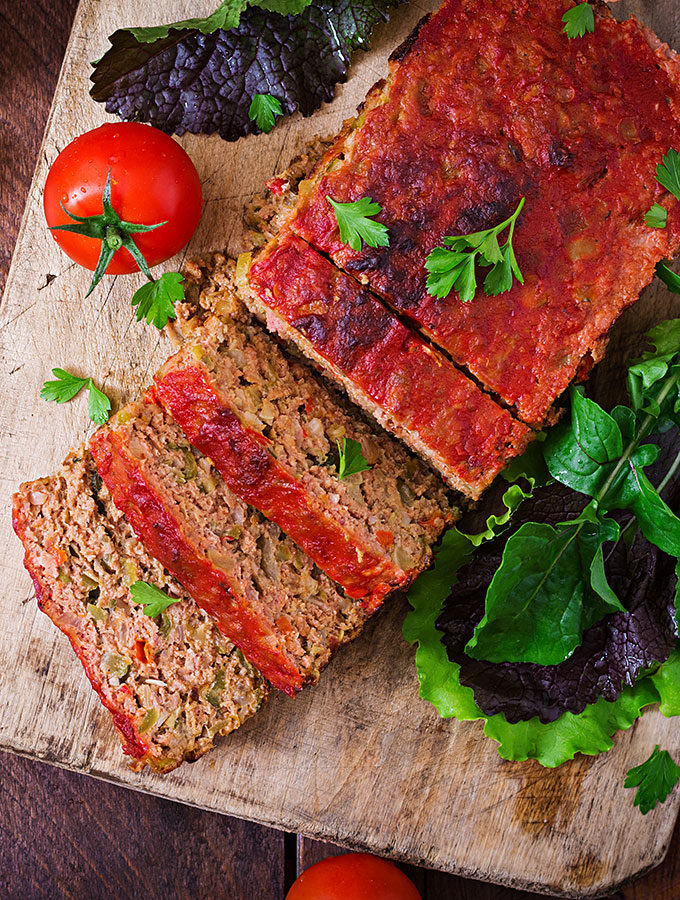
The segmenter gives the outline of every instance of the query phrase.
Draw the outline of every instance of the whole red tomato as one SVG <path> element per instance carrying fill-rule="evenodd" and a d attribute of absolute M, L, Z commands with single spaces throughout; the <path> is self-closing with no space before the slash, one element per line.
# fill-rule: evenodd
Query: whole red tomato
<path fill-rule="evenodd" d="M 62 209 L 60 203 L 73 215 L 81 217 L 102 215 L 102 197 L 109 169 L 111 173 L 111 201 L 113 208 L 123 221 L 145 225 L 168 223 L 151 231 L 134 234 L 134 241 L 150 268 L 170 258 L 187 244 L 197 227 L 202 209 L 202 195 L 199 177 L 191 159 L 175 140 L 153 127 L 138 123 L 114 123 L 101 126 L 76 138 L 58 155 L 49 172 L 44 189 L 44 210 L 48 226 L 77 224 Z M 101 240 L 67 231 L 52 231 L 54 239 L 68 256 L 82 266 L 92 270 L 96 268 L 102 246 Z M 110 274 L 123 274 L 137 271 L 139 267 L 126 249 L 120 247 L 105 270 Z"/>
<path fill-rule="evenodd" d="M 335 857 L 328 858 L 308 868 L 295 882 L 286 896 L 286 900 L 421 900 L 421 895 L 408 877 L 391 862 L 365 853 L 351 853 Z"/>

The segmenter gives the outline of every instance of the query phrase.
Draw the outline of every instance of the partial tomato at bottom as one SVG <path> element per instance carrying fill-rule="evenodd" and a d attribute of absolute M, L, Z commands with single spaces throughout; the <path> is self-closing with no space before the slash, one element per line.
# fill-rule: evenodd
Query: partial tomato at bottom
<path fill-rule="evenodd" d="M 327 858 L 307 869 L 294 883 L 286 896 L 286 900 L 422 900 L 421 896 L 411 880 L 392 862 L 364 853 L 349 853 L 340 856 Z"/>

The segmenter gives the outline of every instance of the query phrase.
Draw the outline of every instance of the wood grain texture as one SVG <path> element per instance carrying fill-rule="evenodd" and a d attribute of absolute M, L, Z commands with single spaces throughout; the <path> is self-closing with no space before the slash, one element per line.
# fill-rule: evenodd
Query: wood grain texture
<path fill-rule="evenodd" d="M 0 822 L 0 840 L 3 844 L 0 896 L 14 900 L 48 900 L 72 898 L 135 900 L 139 898 L 210 898 L 214 900 L 277 900 L 284 895 L 284 835 L 253 824 L 182 806 L 155 797 L 123 790 L 99 780 L 75 778 L 57 768 L 14 757 L 1 753 L 2 815 Z M 9 833 L 15 840 L 4 840 Z"/>
<path fill-rule="evenodd" d="M 20 552 L 3 519 L 1 539 L 8 550 L 0 562 L 3 591 L 0 614 L 0 746 L 177 799 L 444 868 L 511 883 L 591 894 L 659 861 L 677 809 L 677 798 L 642 821 L 621 789 L 623 772 L 658 740 L 677 753 L 680 746 L 678 727 L 653 713 L 620 739 L 610 755 L 547 772 L 532 764 L 508 765 L 499 760 L 477 726 L 442 722 L 417 696 L 411 653 L 399 636 L 403 604 L 385 611 L 360 640 L 336 661 L 319 688 L 294 701 L 276 697 L 269 709 L 206 759 L 163 779 L 150 775 L 132 775 L 125 767 L 109 725 L 65 643 L 30 602 L 31 588 L 20 566 Z M 118 24 L 135 19 L 132 0 L 103 4 L 83 0 L 56 98 L 61 117 L 51 117 L 0 319 L 0 375 L 3 381 L 0 415 L 0 503 L 5 509 L 16 481 L 48 472 L 89 429 L 83 403 L 53 410 L 34 399 L 49 367 L 60 364 L 85 372 L 107 373 L 108 388 L 119 399 L 135 394 L 168 350 L 162 339 L 132 321 L 128 300 L 136 279 L 111 279 L 86 308 L 81 303 L 88 279 L 60 255 L 43 229 L 39 201 L 47 165 L 73 134 L 106 119 L 86 93 L 87 61 L 104 47 L 104 36 Z M 191 250 L 195 252 L 238 241 L 238 209 L 243 200 L 316 132 L 333 131 L 383 69 L 386 55 L 425 8 L 412 2 L 381 34 L 374 53 L 360 60 L 338 100 L 311 120 L 286 122 L 268 136 L 226 145 L 215 138 L 183 141 L 200 167 L 208 198 L 207 213 Z M 668 314 L 668 296 L 657 285 L 615 331 L 615 350 L 633 350 L 641 327 Z M 423 883 L 428 897 L 483 896 L 481 886 L 429 873 Z M 636 4 L 645 19 L 667 38 L 674 37 L 673 3 Z M 176 0 L 154 15 L 182 17 L 196 6 Z M 522 894 L 490 888 L 489 896 L 515 898 Z"/>

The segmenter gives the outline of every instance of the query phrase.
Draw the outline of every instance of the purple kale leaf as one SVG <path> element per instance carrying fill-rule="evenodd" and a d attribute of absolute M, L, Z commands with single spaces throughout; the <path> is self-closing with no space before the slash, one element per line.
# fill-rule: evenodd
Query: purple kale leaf
<path fill-rule="evenodd" d="M 270 95 L 279 100 L 285 115 L 298 110 L 306 117 L 334 96 L 335 84 L 346 81 L 352 50 L 367 48 L 373 27 L 389 18 L 389 10 L 402 0 L 316 0 L 299 14 L 286 16 L 251 6 L 242 13 L 238 27 L 204 34 L 195 29 L 170 29 L 167 36 L 148 43 L 139 41 L 130 30 L 118 30 L 110 37 L 111 47 L 95 65 L 91 97 L 106 104 L 106 110 L 125 119 L 147 122 L 168 133 L 219 133 L 222 138 L 232 141 L 260 130 L 248 115 L 254 94 Z"/>
<path fill-rule="evenodd" d="M 460 683 L 473 689 L 476 703 L 488 715 L 503 713 L 511 724 L 537 716 L 543 722 L 551 722 L 567 711 L 577 714 L 600 697 L 612 702 L 625 686 L 633 684 L 641 670 L 667 659 L 675 645 L 678 634 L 675 613 L 675 561 L 649 542 L 632 523 L 618 543 L 605 545 L 605 569 L 608 581 L 628 612 L 611 614 L 585 632 L 582 643 L 566 661 L 547 667 L 529 663 L 492 663 L 468 657 L 463 651 L 483 613 L 486 591 L 500 562 L 508 533 L 480 546 L 472 562 L 460 570 L 458 580 L 437 621 L 449 659 L 460 665 Z M 539 489 L 519 507 L 513 518 L 510 534 L 526 522 L 534 521 L 554 524 L 578 516 L 589 498 L 557 483 Z M 658 485 L 678 451 L 679 440 L 676 428 L 654 439 L 661 449 L 659 460 L 647 470 L 651 481 Z M 680 480 L 676 474 L 664 491 L 663 497 L 672 507 L 680 503 Z M 624 512 L 614 514 L 623 532 L 632 516 Z"/>

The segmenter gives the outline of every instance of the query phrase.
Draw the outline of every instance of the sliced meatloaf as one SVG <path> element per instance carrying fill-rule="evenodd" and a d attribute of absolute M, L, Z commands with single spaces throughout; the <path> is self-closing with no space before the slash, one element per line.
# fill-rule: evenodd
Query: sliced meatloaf
<path fill-rule="evenodd" d="M 89 452 L 83 448 L 69 455 L 57 475 L 24 484 L 14 498 L 13 513 L 14 528 L 25 548 L 25 564 L 34 582 L 39 606 L 69 639 L 91 683 L 111 715 L 122 740 L 124 752 L 135 758 L 135 769 L 148 765 L 165 773 L 184 761 L 198 758 L 212 746 L 215 736 L 232 732 L 259 708 L 267 692 L 264 680 L 180 586 L 143 548 L 98 476 Z M 153 619 L 131 598 L 130 585 L 139 580 L 155 586 L 177 601 Z"/>
<path fill-rule="evenodd" d="M 377 430 L 301 363 L 287 359 L 277 344 L 233 297 L 230 316 L 209 319 L 155 375 L 154 397 L 178 423 L 193 446 L 209 457 L 233 492 L 277 524 L 328 575 L 352 597 L 363 600 L 369 609 L 376 609 L 390 590 L 407 585 L 428 563 L 431 546 L 453 515 L 442 480 L 390 436 Z M 338 450 L 347 439 L 357 442 L 370 470 L 338 478 Z"/>
<path fill-rule="evenodd" d="M 295 235 L 284 231 L 252 262 L 247 277 L 239 282 L 242 300 L 274 330 L 292 341 L 344 386 L 352 399 L 441 471 L 451 486 L 476 499 L 509 460 L 523 451 L 532 433 L 479 388 L 444 357 L 405 326 L 381 302 Z"/>
<path fill-rule="evenodd" d="M 675 253 L 680 241 L 680 205 L 655 179 L 656 168 L 670 147 L 680 151 L 680 69 L 675 55 L 634 19 L 617 23 L 599 3 L 594 32 L 577 39 L 566 37 L 562 15 L 574 4 L 568 0 L 449 0 L 393 55 L 388 82 L 375 86 L 359 114 L 322 158 L 293 215 L 292 229 L 386 301 L 529 423 L 542 424 L 557 396 L 602 353 L 604 336 L 624 308 L 636 300 L 653 276 L 656 262 Z M 454 292 L 443 301 L 427 294 L 425 260 L 443 238 L 495 227 L 514 212 L 521 197 L 526 198 L 512 242 L 525 282 L 496 297 L 486 296 L 480 286 L 474 300 L 463 303 Z M 353 249 L 342 243 L 329 197 L 342 203 L 369 196 L 383 208 L 377 219 L 389 229 L 389 247 Z M 667 228 L 650 228 L 643 218 L 655 201 L 668 208 Z"/>
<path fill-rule="evenodd" d="M 126 406 L 92 437 L 90 444 L 95 463 L 114 500 L 146 547 L 183 585 L 187 591 L 273 685 L 290 694 L 318 678 L 319 673 L 339 645 L 353 637 L 371 612 L 341 591 L 278 527 L 234 495 L 210 460 L 190 445 L 181 429 L 164 410 L 149 398 Z"/>

